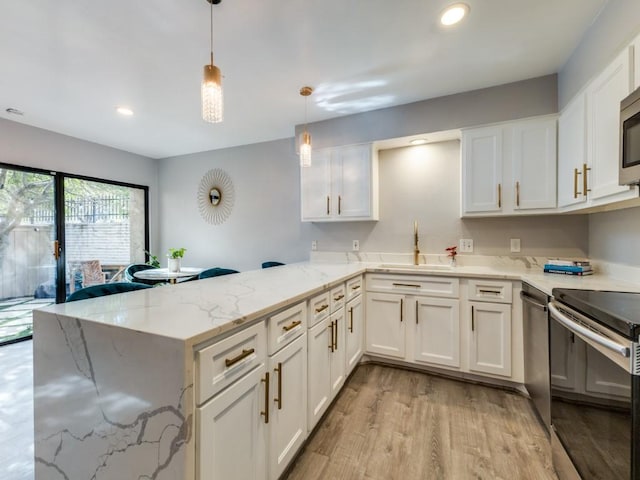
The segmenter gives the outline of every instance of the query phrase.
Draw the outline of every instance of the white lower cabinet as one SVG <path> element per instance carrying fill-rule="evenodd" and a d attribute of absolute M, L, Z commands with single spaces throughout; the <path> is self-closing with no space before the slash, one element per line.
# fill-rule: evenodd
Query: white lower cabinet
<path fill-rule="evenodd" d="M 330 359 L 331 397 L 332 400 L 343 386 L 346 378 L 346 345 L 344 331 L 345 333 L 345 323 L 344 306 L 330 316 L 330 320 L 332 327 L 332 337 L 333 347 L 328 350 L 331 352 Z"/>
<path fill-rule="evenodd" d="M 389 357 L 404 359 L 406 355 L 406 331 L 404 295 L 373 292 L 368 292 L 366 302 L 366 352 L 383 355 Z"/>
<path fill-rule="evenodd" d="M 364 350 L 364 311 L 362 299 L 362 295 L 360 295 L 350 300 L 346 305 L 345 335 L 346 347 L 346 376 L 350 374 L 359 362 Z"/>
<path fill-rule="evenodd" d="M 459 301 L 454 299 L 422 297 L 415 297 L 415 304 L 414 360 L 418 362 L 455 367 L 460 367 L 460 322 Z"/>
<path fill-rule="evenodd" d="M 469 302 L 471 313 L 471 324 L 469 369 L 472 371 L 511 377 L 511 305 L 502 303 L 476 302 Z"/>
<path fill-rule="evenodd" d="M 268 437 L 266 411 L 268 407 L 266 376 L 266 366 L 262 364 L 210 400 L 201 407 L 196 409 L 197 435 L 197 477 L 201 480 L 223 479 L 228 480 L 244 480 L 248 479 L 267 480 L 266 455 Z"/>
<path fill-rule="evenodd" d="M 305 333 L 275 354 L 269 359 L 271 410 L 269 420 L 269 465 L 270 479 L 277 479 L 294 457 L 306 438 L 307 432 L 307 338 Z"/>
<path fill-rule="evenodd" d="M 308 431 L 311 431 L 328 407 L 331 400 L 331 360 L 332 334 L 330 330 L 333 329 L 333 325 L 328 316 L 326 319 L 317 324 L 308 331 L 308 355 L 307 359 L 308 371 L 307 419 Z"/>

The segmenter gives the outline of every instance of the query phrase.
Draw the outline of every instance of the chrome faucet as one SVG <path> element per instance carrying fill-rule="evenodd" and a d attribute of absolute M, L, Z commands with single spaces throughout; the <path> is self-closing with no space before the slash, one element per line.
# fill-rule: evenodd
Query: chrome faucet
<path fill-rule="evenodd" d="M 420 252 L 418 244 L 419 239 L 418 238 L 418 224 L 417 220 L 415 221 L 414 222 L 414 265 L 419 265 L 419 256 Z"/>

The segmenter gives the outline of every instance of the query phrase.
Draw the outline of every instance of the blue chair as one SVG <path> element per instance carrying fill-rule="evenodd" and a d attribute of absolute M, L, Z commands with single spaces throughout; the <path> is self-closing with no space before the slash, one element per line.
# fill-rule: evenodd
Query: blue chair
<path fill-rule="evenodd" d="M 152 281 L 143 279 L 135 278 L 134 273 L 141 271 L 150 269 L 157 268 L 147 264 L 132 264 L 125 268 L 124 274 L 125 278 L 128 282 L 135 282 L 144 284 L 149 285 L 155 285 L 157 282 Z"/>
<path fill-rule="evenodd" d="M 217 267 L 209 269 L 203 271 L 198 275 L 198 279 L 208 278 L 230 274 L 239 273 L 238 271 L 232 269 L 228 269 Z"/>
<path fill-rule="evenodd" d="M 268 261 L 262 263 L 262 267 L 263 269 L 268 268 L 285 265 L 285 264 L 280 262 L 274 261 Z"/>
<path fill-rule="evenodd" d="M 121 293 L 138 290 L 152 288 L 152 286 L 134 282 L 117 282 L 115 283 L 111 283 L 94 285 L 77 290 L 72 293 L 67 297 L 66 302 L 70 302 Z"/>

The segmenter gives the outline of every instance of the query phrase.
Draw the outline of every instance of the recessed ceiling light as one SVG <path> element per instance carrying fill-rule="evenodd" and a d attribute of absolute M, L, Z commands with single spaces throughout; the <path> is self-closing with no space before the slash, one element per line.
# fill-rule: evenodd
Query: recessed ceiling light
<path fill-rule="evenodd" d="M 135 113 L 129 108 L 124 106 L 118 106 L 117 108 L 116 106 L 116 111 L 120 114 L 126 116 L 131 116 Z"/>
<path fill-rule="evenodd" d="M 450 6 L 445 9 L 441 16 L 440 21 L 442 25 L 449 26 L 453 25 L 461 21 L 469 11 L 469 6 L 463 3 L 458 3 Z"/>
<path fill-rule="evenodd" d="M 10 114 L 15 115 L 22 116 L 25 114 L 22 111 L 15 108 L 7 108 L 5 111 Z"/>
<path fill-rule="evenodd" d="M 413 145 L 422 145 L 427 143 L 427 140 L 424 138 L 418 138 L 410 141 L 410 144 Z"/>

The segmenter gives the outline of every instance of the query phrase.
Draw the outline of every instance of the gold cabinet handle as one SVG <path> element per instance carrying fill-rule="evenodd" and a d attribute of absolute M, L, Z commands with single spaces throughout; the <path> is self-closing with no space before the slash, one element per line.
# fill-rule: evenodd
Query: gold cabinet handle
<path fill-rule="evenodd" d="M 331 329 L 331 341 L 329 347 L 328 347 L 332 353 L 335 351 L 334 334 L 334 324 L 335 323 L 331 322 L 328 328 Z"/>
<path fill-rule="evenodd" d="M 277 367 L 273 370 L 278 373 L 278 377 L 277 396 L 278 397 L 273 400 L 276 402 L 278 410 L 282 410 L 282 364 L 283 363 L 279 362 Z"/>
<path fill-rule="evenodd" d="M 349 330 L 352 334 L 353 332 L 353 308 L 352 306 L 349 310 L 350 318 Z"/>
<path fill-rule="evenodd" d="M 251 348 L 249 349 L 243 349 L 241 353 L 235 357 L 234 357 L 230 359 L 225 359 L 225 363 L 226 367 L 230 367 L 239 362 L 245 358 L 249 356 L 255 352 L 255 348 Z"/>
<path fill-rule="evenodd" d="M 401 298 L 400 301 L 400 322 L 403 322 L 403 298 Z"/>
<path fill-rule="evenodd" d="M 502 190 L 500 182 L 497 186 L 498 194 L 498 208 L 501 208 L 501 202 Z"/>
<path fill-rule="evenodd" d="M 419 324 L 418 312 L 419 302 L 417 299 L 416 302 L 415 317 L 416 325 Z"/>
<path fill-rule="evenodd" d="M 287 332 L 300 325 L 301 325 L 302 322 L 298 320 L 293 322 L 289 325 L 286 325 L 281 328 L 286 332 Z"/>
<path fill-rule="evenodd" d="M 520 207 L 520 183 L 521 182 L 517 181 L 515 186 L 516 188 L 516 206 Z"/>
<path fill-rule="evenodd" d="M 577 199 L 578 197 L 581 193 L 578 189 L 578 176 L 582 174 L 583 173 L 578 170 L 578 168 L 574 168 L 574 199 Z"/>
<path fill-rule="evenodd" d="M 265 384 L 265 410 L 260 412 L 260 415 L 264 417 L 265 424 L 269 424 L 269 399 L 270 395 L 269 394 L 270 376 L 269 372 L 265 372 L 265 378 L 260 380 Z"/>
<path fill-rule="evenodd" d="M 344 294 L 341 294 L 339 295 L 335 297 L 334 296 L 334 301 L 338 301 L 342 300 L 345 296 Z"/>
<path fill-rule="evenodd" d="M 393 283 L 392 285 L 396 287 L 407 287 L 420 288 L 421 286 L 417 284 L 398 283 Z"/>
<path fill-rule="evenodd" d="M 474 306 L 472 306 L 471 309 L 471 325 L 472 333 L 475 329 L 474 314 Z"/>
<path fill-rule="evenodd" d="M 330 213 L 330 196 L 327 196 L 326 199 L 326 212 L 328 216 Z"/>
<path fill-rule="evenodd" d="M 326 304 L 320 307 L 315 309 L 315 312 L 318 313 L 319 313 L 327 309 L 329 306 L 330 305 Z"/>
<path fill-rule="evenodd" d="M 334 344 L 334 348 L 336 352 L 338 349 L 338 321 L 337 318 L 334 322 L 335 329 Z"/>
<path fill-rule="evenodd" d="M 587 166 L 586 162 L 584 165 L 583 163 L 583 195 L 586 196 L 588 195 L 586 194 L 592 190 L 588 188 L 588 181 L 587 172 L 591 170 L 591 168 Z"/>
<path fill-rule="evenodd" d="M 341 197 L 339 194 L 338 199 L 338 215 L 341 215 Z"/>
<path fill-rule="evenodd" d="M 479 289 L 478 292 L 482 294 L 489 294 L 496 295 L 500 295 L 501 291 L 497 290 Z"/>
<path fill-rule="evenodd" d="M 361 285 L 357 284 L 359 285 L 355 285 L 350 288 L 353 290 L 357 290 L 361 288 Z"/>

